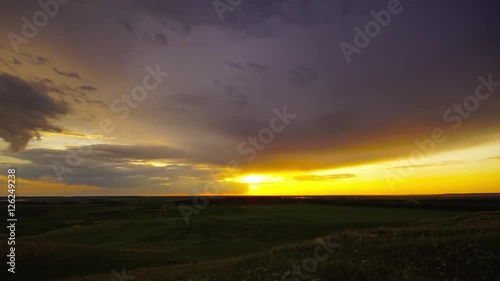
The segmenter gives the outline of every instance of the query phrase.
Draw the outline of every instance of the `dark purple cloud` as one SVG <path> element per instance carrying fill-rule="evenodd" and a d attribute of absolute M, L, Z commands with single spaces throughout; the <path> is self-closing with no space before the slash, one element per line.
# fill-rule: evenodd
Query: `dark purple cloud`
<path fill-rule="evenodd" d="M 9 148 L 13 151 L 22 151 L 32 139 L 40 139 L 42 132 L 61 132 L 62 128 L 54 124 L 53 121 L 69 113 L 69 108 L 66 102 L 52 98 L 46 91 L 37 87 L 31 83 L 14 76 L 7 74 L 0 74 L 0 137 L 9 144 Z"/>

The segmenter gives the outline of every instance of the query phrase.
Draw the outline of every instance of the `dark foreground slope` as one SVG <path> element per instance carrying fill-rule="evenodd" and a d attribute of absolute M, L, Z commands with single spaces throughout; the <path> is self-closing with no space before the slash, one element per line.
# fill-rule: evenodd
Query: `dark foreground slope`
<path fill-rule="evenodd" d="M 52 280 L 74 278 L 81 280 L 205 280 L 297 280 L 307 279 L 306 272 L 312 280 L 417 280 L 421 277 L 427 280 L 452 280 L 451 275 L 459 276 L 462 281 L 468 276 L 474 280 L 494 280 L 498 274 L 493 264 L 498 263 L 499 215 L 496 211 L 480 211 L 494 207 L 496 201 L 490 197 L 450 197 L 431 198 L 397 197 L 375 198 L 323 198 L 210 198 L 211 204 L 190 218 L 190 223 L 186 224 L 177 205 L 188 198 L 140 197 L 116 198 L 30 198 L 20 202 L 17 211 L 20 219 L 16 225 L 16 280 Z M 320 260 L 313 260 L 319 237 L 329 238 L 340 246 Z M 121 276 L 122 270 L 138 278 L 128 279 Z M 1 253 L 6 252 L 7 246 L 4 239 L 0 243 Z M 423 200 L 432 201 L 431 209 Z M 295 271 L 296 276 L 285 273 Z M 1 281 L 6 271 L 1 271 Z"/>
<path fill-rule="evenodd" d="M 127 271 L 128 276 L 134 276 L 136 280 L 152 281 L 161 280 L 221 281 L 226 280 L 314 280 L 318 281 L 349 280 L 356 281 L 367 280 L 411 280 L 419 281 L 470 280 L 484 280 L 493 281 L 500 280 L 500 212 L 481 212 L 450 220 L 430 223 L 417 223 L 410 226 L 390 227 L 379 227 L 347 229 L 314 239 L 280 246 L 264 252 L 243 257 L 193 264 L 158 267 Z M 69 279 L 73 281 L 94 280 L 109 280 L 110 274 L 103 274 Z M 322 244 L 329 241 L 333 244 L 331 253 L 326 256 L 326 251 L 321 252 L 315 249 L 325 249 Z M 316 252 L 320 253 L 321 259 L 317 259 Z"/>

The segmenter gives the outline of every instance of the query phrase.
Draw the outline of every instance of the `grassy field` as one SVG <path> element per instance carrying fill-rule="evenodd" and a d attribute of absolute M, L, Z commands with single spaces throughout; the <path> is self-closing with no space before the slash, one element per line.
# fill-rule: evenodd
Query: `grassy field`
<path fill-rule="evenodd" d="M 302 273 L 301 278 L 285 274 L 294 270 L 292 266 L 313 255 L 319 237 L 340 244 L 325 261 L 319 262 L 314 272 L 308 273 L 310 280 L 451 280 L 459 275 L 459 280 L 498 280 L 500 275 L 495 264 L 499 264 L 500 218 L 499 213 L 346 206 L 314 204 L 236 205 L 210 206 L 186 224 L 176 206 L 170 206 L 166 212 L 161 211 L 166 202 L 136 199 L 124 202 L 99 204 L 83 201 L 73 204 L 52 201 L 41 204 L 27 204 L 19 208 L 18 216 L 23 218 L 18 225 L 18 267 L 17 280 L 50 280 L 69 278 L 73 280 L 111 280 L 111 269 L 120 272 L 123 267 L 138 280 L 300 280 L 307 278 Z"/>

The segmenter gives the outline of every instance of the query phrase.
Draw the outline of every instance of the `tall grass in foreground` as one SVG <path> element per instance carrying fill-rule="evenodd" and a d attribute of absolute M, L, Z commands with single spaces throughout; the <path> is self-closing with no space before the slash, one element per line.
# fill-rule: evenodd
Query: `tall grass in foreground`
<path fill-rule="evenodd" d="M 280 246 L 263 253 L 237 258 L 193 264 L 140 269 L 128 272 L 138 281 L 238 281 L 297 280 L 332 281 L 336 280 L 369 281 L 407 281 L 446 281 L 478 280 L 493 281 L 500 280 L 500 212 L 486 212 L 443 222 L 428 223 L 402 227 L 384 227 L 344 230 L 324 238 L 341 244 L 326 260 L 318 263 L 317 269 L 313 272 L 300 271 L 301 277 L 294 266 L 307 257 L 311 257 L 318 244 L 318 239 Z M 67 280 L 110 280 L 110 275 L 96 275 Z"/>

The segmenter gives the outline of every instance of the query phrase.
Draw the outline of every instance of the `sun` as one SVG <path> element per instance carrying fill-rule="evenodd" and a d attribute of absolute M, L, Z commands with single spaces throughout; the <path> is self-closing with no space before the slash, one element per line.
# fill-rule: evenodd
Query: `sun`
<path fill-rule="evenodd" d="M 226 181 L 245 184 L 247 186 L 249 194 L 254 194 L 259 193 L 266 189 L 268 185 L 284 181 L 287 179 L 283 176 L 274 175 L 268 174 L 248 174 L 246 175 L 242 175 L 237 177 L 224 179 Z"/>
<path fill-rule="evenodd" d="M 237 182 L 245 183 L 250 184 L 254 184 L 271 183 L 280 181 L 284 180 L 284 178 L 279 176 L 267 175 L 246 175 L 233 179 Z"/>
<path fill-rule="evenodd" d="M 244 176 L 240 178 L 240 182 L 241 181 L 245 183 L 253 184 L 263 182 L 261 181 L 265 180 L 265 177 L 258 175 L 247 175 L 249 176 Z"/>

